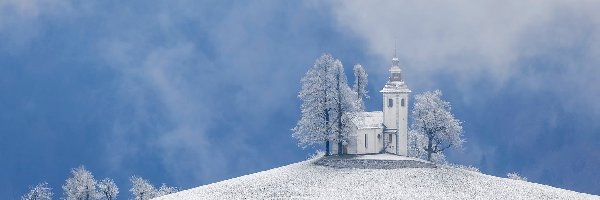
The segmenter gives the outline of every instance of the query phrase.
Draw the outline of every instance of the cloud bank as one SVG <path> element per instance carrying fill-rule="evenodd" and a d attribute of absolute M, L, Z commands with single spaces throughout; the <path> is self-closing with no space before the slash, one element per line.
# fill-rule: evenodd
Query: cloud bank
<path fill-rule="evenodd" d="M 327 14 L 324 10 L 301 3 L 271 2 L 188 1 L 168 2 L 154 1 L 110 2 L 51 1 L 36 0 L 32 1 L 0 1 L 0 16 L 0 39 L 11 42 L 0 45 L 1 55 L 15 61 L 14 67 L 33 79 L 55 77 L 59 80 L 78 78 L 73 87 L 49 95 L 63 100 L 73 93 L 83 97 L 82 105 L 70 105 L 89 121 L 77 125 L 71 112 L 61 111 L 55 118 L 71 122 L 48 131 L 60 132 L 55 138 L 75 146 L 62 146 L 55 141 L 47 142 L 68 153 L 61 155 L 63 162 L 89 165 L 91 169 L 117 177 L 120 185 L 126 184 L 127 177 L 134 174 L 186 188 L 281 165 L 305 157 L 289 135 L 297 115 L 297 101 L 298 81 L 312 61 L 323 52 L 322 46 L 327 44 L 313 38 L 334 35 L 329 27 L 319 23 Z M 45 95 L 35 100 L 41 106 L 59 106 L 44 100 Z M 7 84 L 22 85 L 30 84 L 16 79 L 4 80 Z M 57 82 L 44 82 L 42 89 L 55 88 Z M 33 58 L 28 68 L 16 61 Z M 15 130 L 34 137 L 38 133 L 24 131 L 22 126 Z M 93 151 L 93 156 L 81 150 L 82 146 Z M 82 127 L 82 132 L 70 131 L 70 127 Z M 23 89 L 15 86 L 7 91 Z"/>

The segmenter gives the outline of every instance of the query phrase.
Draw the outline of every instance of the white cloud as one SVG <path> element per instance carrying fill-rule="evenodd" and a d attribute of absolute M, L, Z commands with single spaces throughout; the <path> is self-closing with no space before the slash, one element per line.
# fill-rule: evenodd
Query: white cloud
<path fill-rule="evenodd" d="M 213 11 L 221 6 L 194 8 L 197 4 L 188 3 L 152 8 L 157 10 L 139 19 L 110 20 L 105 24 L 97 24 L 101 27 L 110 27 L 112 31 L 98 41 L 97 51 L 108 64 L 118 75 L 120 86 L 119 96 L 134 112 L 115 122 L 113 141 L 108 147 L 109 155 L 115 168 L 120 168 L 123 162 L 147 151 L 157 152 L 169 175 L 179 183 L 186 185 L 222 179 L 237 173 L 268 166 L 273 162 L 262 162 L 271 158 L 259 154 L 255 145 L 248 142 L 253 137 L 264 137 L 272 123 L 269 117 L 278 112 L 289 111 L 289 105 L 296 100 L 296 88 L 305 66 L 290 60 L 298 61 L 300 57 L 285 58 L 273 57 L 274 50 L 281 52 L 290 47 L 273 40 L 268 20 L 276 20 L 275 5 L 238 3 L 227 5 L 227 9 Z M 111 13 L 111 18 L 124 18 L 120 15 L 131 15 L 125 11 L 118 10 Z M 289 127 L 273 138 L 290 136 Z M 205 22 L 213 15 L 218 16 L 214 22 Z M 305 65 L 311 64 L 312 60 L 302 60 Z M 144 126 L 152 129 L 144 133 Z M 142 141 L 131 141 L 141 137 Z"/>
<path fill-rule="evenodd" d="M 600 6 L 598 2 L 591 1 L 565 2 L 554 1 L 550 2 L 534 1 L 436 1 L 432 2 L 412 1 L 336 1 L 332 9 L 340 25 L 363 37 L 368 43 L 369 51 L 379 55 L 386 60 L 393 54 L 394 40 L 397 40 L 398 52 L 405 66 L 411 73 L 413 85 L 431 87 L 431 78 L 441 71 L 449 74 L 462 84 L 470 84 L 484 76 L 496 86 L 502 87 L 509 80 L 520 73 L 519 66 L 516 62 L 521 58 L 544 48 L 558 48 L 570 45 L 574 38 L 553 38 L 556 43 L 544 46 L 527 46 L 537 44 L 530 43 L 531 32 L 542 29 L 553 32 L 552 26 L 564 26 L 559 23 L 579 23 L 583 21 L 590 21 L 597 27 L 600 16 L 594 9 Z M 573 17 L 568 15 L 580 15 L 580 21 L 560 21 L 562 17 Z M 547 37 L 552 34 L 539 32 L 535 37 Z M 570 34 L 567 29 L 565 34 Z"/>
<path fill-rule="evenodd" d="M 38 25 L 42 19 L 48 20 L 50 18 L 58 16 L 62 16 L 72 12 L 71 0 L 4 0 L 0 2 L 0 38 L 4 41 L 2 45 L 0 45 L 0 50 L 6 50 L 10 52 L 15 51 L 30 44 L 32 40 L 40 34 Z"/>
<path fill-rule="evenodd" d="M 119 73 L 121 85 L 118 93 L 126 104 L 134 106 L 134 116 L 125 115 L 126 119 L 119 119 L 116 123 L 120 129 L 114 131 L 114 140 L 108 147 L 121 147 L 115 149 L 109 148 L 109 157 L 115 156 L 114 164 L 119 164 L 125 160 L 140 155 L 140 151 L 150 151 L 162 158 L 161 162 L 172 177 L 179 182 L 198 181 L 205 177 L 211 177 L 222 175 L 221 169 L 225 166 L 227 158 L 219 152 L 213 150 L 219 148 L 207 138 L 209 127 L 220 115 L 214 111 L 209 100 L 203 96 L 203 89 L 215 82 L 210 76 L 202 75 L 202 68 L 209 64 L 193 44 L 181 38 L 175 39 L 179 44 L 169 47 L 156 46 L 111 38 L 104 48 L 107 60 L 115 59 L 111 63 L 114 70 Z M 151 128 L 145 132 L 135 127 Z M 135 143 L 132 139 L 139 140 Z"/>

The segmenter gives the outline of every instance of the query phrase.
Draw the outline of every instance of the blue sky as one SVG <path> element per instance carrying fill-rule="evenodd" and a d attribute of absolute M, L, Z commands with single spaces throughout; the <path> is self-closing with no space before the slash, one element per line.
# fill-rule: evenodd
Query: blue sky
<path fill-rule="evenodd" d="M 298 148 L 290 132 L 299 117 L 299 80 L 319 55 L 329 53 L 343 62 L 348 72 L 354 64 L 361 63 L 369 74 L 371 99 L 366 102 L 368 110 L 380 110 L 381 97 L 378 92 L 387 79 L 387 71 L 396 40 L 405 79 L 414 93 L 441 88 L 459 120 L 464 121 L 466 143 L 463 151 L 449 152 L 450 162 L 479 167 L 484 173 L 501 176 L 516 170 L 534 182 L 599 195 L 600 167 L 600 104 L 596 102 L 600 97 L 600 17 L 596 9 L 599 3 L 590 1 L 541 3 L 516 1 L 504 2 L 439 2 L 383 1 L 368 3 L 360 1 L 304 2 L 278 1 L 175 1 L 118 1 L 84 2 L 68 0 L 5 0 L 0 2 L 0 172 L 0 196 L 14 199 L 26 192 L 28 186 L 47 180 L 58 198 L 62 195 L 61 187 L 71 168 L 84 164 L 99 179 L 106 177 L 114 178 L 120 187 L 122 200 L 129 197 L 128 177 L 135 175 L 144 177 L 156 184 L 165 183 L 185 189 L 300 161 L 314 150 Z"/>

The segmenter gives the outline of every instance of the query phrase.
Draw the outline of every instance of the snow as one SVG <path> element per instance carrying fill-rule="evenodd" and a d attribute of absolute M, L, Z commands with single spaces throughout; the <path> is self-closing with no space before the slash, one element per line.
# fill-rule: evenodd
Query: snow
<path fill-rule="evenodd" d="M 466 170 L 451 167 L 417 168 L 374 169 L 370 168 L 344 168 L 330 167 L 314 164 L 325 158 L 318 158 L 244 176 L 207 185 L 164 196 L 156 199 L 600 199 L 600 197 L 529 182 L 491 176 Z M 394 157 L 390 155 L 366 155 L 345 159 L 371 162 L 401 162 L 412 161 L 416 162 L 422 160 Z"/>
<path fill-rule="evenodd" d="M 371 155 L 348 155 L 340 157 L 336 156 L 331 156 L 321 159 L 315 161 L 314 164 L 324 166 L 338 168 L 349 168 L 372 169 L 387 169 L 410 168 L 432 168 L 437 167 L 433 163 L 426 161 L 420 159 L 412 158 L 390 154 L 373 154 Z"/>
<path fill-rule="evenodd" d="M 423 162 L 427 162 L 427 161 L 415 158 L 410 157 L 400 156 L 392 154 L 386 154 L 388 153 L 384 154 L 374 154 L 362 155 L 358 155 L 353 159 L 372 160 L 410 160 Z"/>
<path fill-rule="evenodd" d="M 355 77 L 353 88 L 353 91 L 357 94 L 358 104 L 359 110 L 361 111 L 365 110 L 364 102 L 364 98 L 369 98 L 367 87 L 368 83 L 368 76 L 361 64 L 356 64 L 353 69 Z"/>
<path fill-rule="evenodd" d="M 375 111 L 373 112 L 361 112 L 357 113 L 357 117 L 356 117 L 354 122 L 356 125 L 358 129 L 377 128 L 382 128 L 383 118 L 383 112 L 381 111 Z"/>

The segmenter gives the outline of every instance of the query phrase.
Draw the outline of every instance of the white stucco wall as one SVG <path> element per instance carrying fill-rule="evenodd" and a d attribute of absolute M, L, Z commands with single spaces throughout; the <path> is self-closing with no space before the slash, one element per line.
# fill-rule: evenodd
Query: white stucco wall
<path fill-rule="evenodd" d="M 398 109 L 399 114 L 398 119 L 398 142 L 397 144 L 399 148 L 398 149 L 398 154 L 400 155 L 407 156 L 408 154 L 408 106 L 409 94 L 407 93 L 400 93 L 398 96 L 398 101 L 399 105 Z M 404 100 L 404 106 L 401 105 L 401 102 L 403 98 Z"/>
<path fill-rule="evenodd" d="M 382 146 L 381 138 L 378 138 L 377 135 L 381 133 L 383 129 L 372 128 L 370 129 L 362 129 L 358 130 L 356 137 L 356 154 L 368 154 L 377 153 L 381 150 Z M 367 144 L 365 147 L 365 135 L 367 139 Z"/>
<path fill-rule="evenodd" d="M 397 100 L 399 96 L 399 94 L 391 93 L 383 93 L 383 117 L 384 121 L 383 122 L 387 129 L 396 129 L 398 128 L 397 117 L 399 115 L 398 104 L 397 106 L 398 102 Z M 392 107 L 389 106 L 389 100 L 392 99 Z"/>
<path fill-rule="evenodd" d="M 394 154 L 396 153 L 396 136 L 395 134 L 385 133 L 384 132 L 385 140 L 391 141 L 389 142 L 391 143 L 387 146 L 386 151 L 386 152 Z M 391 135 L 392 140 L 389 140 L 390 136 Z"/>
<path fill-rule="evenodd" d="M 408 134 L 407 136 L 408 128 L 408 110 L 409 98 L 408 100 L 409 93 L 400 92 L 396 93 L 383 93 L 383 111 L 384 125 L 389 129 L 398 129 L 398 138 L 394 137 L 391 146 L 398 146 L 397 153 L 395 149 L 392 153 L 406 156 L 408 152 Z M 391 98 L 393 102 L 391 107 L 388 105 Z M 404 100 L 404 105 L 402 105 L 402 100 Z"/>

